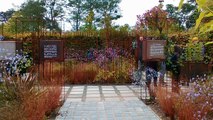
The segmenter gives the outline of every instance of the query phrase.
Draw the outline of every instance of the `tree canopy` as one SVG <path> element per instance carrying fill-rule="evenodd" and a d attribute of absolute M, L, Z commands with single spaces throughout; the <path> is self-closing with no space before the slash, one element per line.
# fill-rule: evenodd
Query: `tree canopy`
<path fill-rule="evenodd" d="M 166 32 L 166 29 L 168 29 L 169 19 L 167 19 L 167 12 L 166 12 L 161 8 L 158 6 L 153 7 L 151 10 L 146 11 L 143 15 L 139 15 L 137 16 L 138 20 L 136 24 L 137 24 L 137 27 L 138 31 L 142 31 L 144 35 L 145 33 L 147 37 L 148 30 L 149 31 L 153 32 L 152 33 L 152 35 L 153 37 L 155 32 L 156 36 L 157 37 L 161 37 L 163 36 L 163 32 Z"/>
<path fill-rule="evenodd" d="M 20 10 L 16 11 L 8 20 L 8 21 L 5 26 L 7 31 L 11 32 L 12 33 L 26 32 L 30 32 L 37 31 L 39 28 L 37 20 L 38 21 L 43 21 L 44 19 L 45 14 L 46 10 L 43 6 L 42 8 L 42 2 L 39 1 L 29 0 L 28 1 L 22 4 L 20 8 Z"/>

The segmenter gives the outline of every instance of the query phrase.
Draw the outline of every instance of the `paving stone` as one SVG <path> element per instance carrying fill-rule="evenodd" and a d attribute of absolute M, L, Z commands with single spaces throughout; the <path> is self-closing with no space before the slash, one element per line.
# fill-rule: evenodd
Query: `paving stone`
<path fill-rule="evenodd" d="M 114 93 L 115 95 L 115 91 L 102 91 L 102 93 L 106 94 L 110 93 Z"/>
<path fill-rule="evenodd" d="M 81 89 L 72 89 L 71 92 L 83 92 L 85 90 Z"/>
<path fill-rule="evenodd" d="M 105 113 L 105 108 L 103 107 L 97 107 L 97 111 L 104 111 Z"/>
<path fill-rule="evenodd" d="M 121 86 L 117 86 L 115 87 L 119 90 L 130 90 L 128 87 L 124 86 L 125 87 Z"/>
<path fill-rule="evenodd" d="M 131 89 L 127 88 L 117 88 L 117 90 L 122 91 L 129 91 Z"/>
<path fill-rule="evenodd" d="M 87 86 L 87 88 L 99 88 L 99 86 L 94 86 L 96 85 L 92 86 Z"/>
<path fill-rule="evenodd" d="M 105 118 L 100 117 L 99 120 L 108 120 L 105 116 Z"/>
<path fill-rule="evenodd" d="M 113 94 L 107 93 L 108 94 L 103 94 L 104 97 L 118 97 L 118 95 L 117 94 Z"/>
<path fill-rule="evenodd" d="M 112 88 L 112 86 L 110 85 L 106 86 L 108 85 L 103 85 L 100 87 L 105 88 Z"/>
<path fill-rule="evenodd" d="M 134 97 L 123 97 L 124 100 L 138 100 L 138 98 Z"/>
<path fill-rule="evenodd" d="M 72 98 L 70 99 L 74 98 L 78 98 L 82 99 L 82 95 L 68 95 L 68 98 Z"/>
<path fill-rule="evenodd" d="M 90 111 L 92 109 L 89 107 L 85 107 L 80 110 L 86 111 Z"/>
<path fill-rule="evenodd" d="M 99 119 L 97 115 L 93 115 L 93 114 L 87 117 L 91 119 L 88 120 L 99 120 Z"/>
<path fill-rule="evenodd" d="M 87 91 L 86 94 L 100 94 L 100 92 L 98 91 Z"/>
<path fill-rule="evenodd" d="M 115 117 L 116 120 L 126 120 L 122 117 Z"/>
<path fill-rule="evenodd" d="M 103 86 L 101 87 L 103 91 L 105 90 L 109 90 L 114 91 L 114 88 L 111 86 Z"/>
<path fill-rule="evenodd" d="M 86 98 L 86 101 L 98 101 L 96 102 L 101 101 L 101 98 L 88 98 L 90 97 Z"/>
<path fill-rule="evenodd" d="M 140 116 L 141 119 L 146 120 L 158 120 L 159 118 L 152 116 L 147 117 L 145 116 Z"/>
<path fill-rule="evenodd" d="M 99 87 L 95 87 L 91 88 L 92 87 L 88 88 L 87 86 L 87 90 L 98 90 L 99 92 Z"/>
<path fill-rule="evenodd" d="M 121 101 L 120 98 L 116 98 L 112 97 L 108 98 L 105 97 L 105 101 Z"/>
<path fill-rule="evenodd" d="M 71 91 L 70 94 L 83 94 L 83 91 Z"/>
<path fill-rule="evenodd" d="M 75 90 L 80 90 L 86 88 L 84 86 L 74 87 L 76 86 L 72 87 L 72 90 L 77 89 Z"/>
<path fill-rule="evenodd" d="M 136 95 L 132 93 L 121 93 L 120 95 L 124 97 L 128 96 L 127 97 L 129 96 L 136 97 Z"/>
<path fill-rule="evenodd" d="M 112 88 L 105 88 L 101 90 L 105 91 L 114 91 L 114 89 Z"/>
<path fill-rule="evenodd" d="M 100 97 L 100 94 L 86 94 L 86 97 Z"/>
<path fill-rule="evenodd" d="M 130 118 L 133 120 L 150 120 L 148 119 L 143 119 L 142 117 L 138 116 L 134 116 Z"/>
<path fill-rule="evenodd" d="M 121 91 L 121 90 L 118 92 L 123 93 L 134 93 L 132 91 L 126 90 Z"/>
<path fill-rule="evenodd" d="M 99 91 L 99 88 L 90 88 L 92 89 L 87 89 L 87 91 Z"/>
<path fill-rule="evenodd" d="M 107 116 L 107 120 L 113 120 L 117 120 L 113 118 L 115 117 L 111 116 Z"/>
<path fill-rule="evenodd" d="M 70 98 L 66 99 L 70 102 L 81 102 L 83 100 L 80 98 L 72 98 L 68 99 Z"/>
<path fill-rule="evenodd" d="M 84 88 L 86 86 L 82 85 L 77 86 L 79 85 L 77 85 L 72 87 L 75 88 Z"/>

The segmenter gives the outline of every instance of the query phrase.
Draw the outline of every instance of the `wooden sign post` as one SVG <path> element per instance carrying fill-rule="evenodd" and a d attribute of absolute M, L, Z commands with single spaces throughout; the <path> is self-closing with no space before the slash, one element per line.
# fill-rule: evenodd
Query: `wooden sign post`
<path fill-rule="evenodd" d="M 63 40 L 42 40 L 40 41 L 39 54 L 40 52 L 39 58 L 42 64 L 39 65 L 39 80 L 43 81 L 46 84 L 51 84 L 59 86 L 57 85 L 59 85 L 64 92 L 63 94 L 64 94 L 63 98 L 65 101 L 65 87 L 63 87 L 65 82 L 64 78 L 65 73 L 64 54 L 64 47 Z M 60 66 L 59 68 L 55 63 L 59 64 Z"/>

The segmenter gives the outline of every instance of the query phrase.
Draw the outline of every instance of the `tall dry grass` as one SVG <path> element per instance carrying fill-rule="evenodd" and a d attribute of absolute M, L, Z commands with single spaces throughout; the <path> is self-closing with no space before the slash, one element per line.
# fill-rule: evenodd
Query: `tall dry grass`
<path fill-rule="evenodd" d="M 87 83 L 89 84 L 93 83 L 94 80 L 96 75 L 97 75 L 98 71 L 98 67 L 93 63 L 77 63 L 79 64 L 75 64 L 68 66 L 66 66 L 65 76 L 66 80 L 67 83 L 76 84 L 83 84 Z"/>
<path fill-rule="evenodd" d="M 157 87 L 156 93 L 155 93 L 157 98 L 157 102 L 158 102 L 161 108 L 164 112 L 166 116 L 169 116 L 171 120 L 174 120 L 175 118 L 175 107 L 176 95 L 170 91 L 169 92 L 166 88 L 162 87 Z"/>
<path fill-rule="evenodd" d="M 64 69 L 65 65 L 57 62 L 48 61 L 50 62 L 45 62 L 41 64 L 40 63 L 38 74 L 38 78 L 41 85 L 49 85 L 53 86 L 54 85 L 58 85 L 62 86 L 64 83 L 64 74 L 65 76 L 64 71 L 65 71 Z"/>
<path fill-rule="evenodd" d="M 37 78 L 35 73 L 30 73 L 29 76 L 25 77 L 13 76 L 7 76 L 4 78 L 4 82 L 0 88 L 0 116 L 0 120 L 41 120 L 45 119 L 47 115 L 48 115 L 56 108 L 60 105 L 60 101 L 61 87 L 57 82 L 51 84 L 51 87 L 50 85 L 42 84 L 35 78 Z"/>
<path fill-rule="evenodd" d="M 194 113 L 196 109 L 197 106 L 193 103 L 193 101 L 185 99 L 187 97 L 183 96 L 179 96 L 177 101 L 175 105 L 175 110 L 176 108 L 177 113 L 176 113 L 179 119 L 182 120 L 195 120 Z"/>

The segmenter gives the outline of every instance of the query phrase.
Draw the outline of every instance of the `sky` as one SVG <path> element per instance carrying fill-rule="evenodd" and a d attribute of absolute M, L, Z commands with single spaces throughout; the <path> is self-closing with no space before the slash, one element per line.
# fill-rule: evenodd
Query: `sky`
<path fill-rule="evenodd" d="M 134 26 L 137 20 L 137 15 L 141 15 L 147 11 L 148 10 L 159 4 L 159 0 L 122 0 L 120 4 L 119 4 L 121 11 L 121 13 L 123 17 L 116 21 L 115 24 L 121 25 L 128 24 L 131 26 Z M 6 11 L 11 8 L 18 9 L 17 5 L 18 6 L 19 6 L 26 0 L 0 0 L 0 11 Z M 180 0 L 164 0 L 164 8 L 166 4 L 173 4 L 177 7 Z"/>

